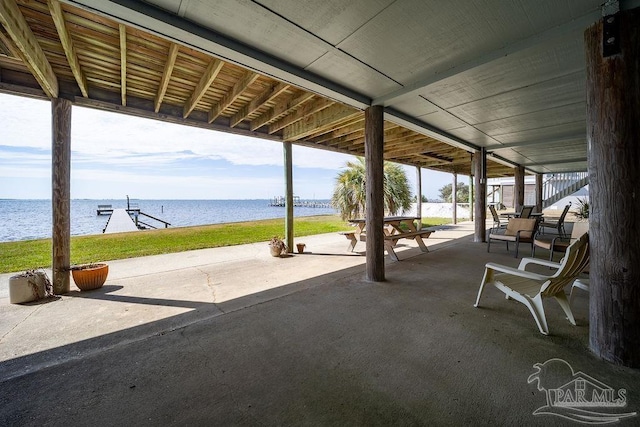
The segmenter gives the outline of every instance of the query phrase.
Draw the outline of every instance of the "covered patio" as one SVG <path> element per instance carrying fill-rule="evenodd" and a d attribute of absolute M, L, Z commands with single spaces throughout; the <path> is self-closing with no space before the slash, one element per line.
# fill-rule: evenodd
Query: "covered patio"
<path fill-rule="evenodd" d="M 588 294 L 577 294 L 573 306 L 578 325 L 571 326 L 555 301 L 545 303 L 552 336 L 541 336 L 524 305 L 506 299 L 495 289 L 486 290 L 482 308 L 472 307 L 486 261 L 516 264 L 503 247 L 487 255 L 484 246 L 472 242 L 473 224 L 466 223 L 443 230 L 428 242 L 431 252 L 423 255 L 416 246 L 403 248 L 403 262 L 387 264 L 387 281 L 373 284 L 364 279 L 364 256 L 347 253 L 335 234 L 315 236 L 307 241 L 311 253 L 278 260 L 267 255 L 263 243 L 111 262 L 112 274 L 103 289 L 83 294 L 74 289 L 58 301 L 26 307 L 2 306 L 3 326 L 14 328 L 5 338 L 0 365 L 0 419 L 4 425 L 183 425 L 187 424 L 246 425 L 447 425 L 476 424 L 565 425 L 566 419 L 532 413 L 546 404 L 545 392 L 526 382 L 537 364 L 556 357 L 616 390 L 626 388 L 628 406 L 617 411 L 629 414 L 639 409 L 640 372 L 601 361 L 588 351 Z"/>
<path fill-rule="evenodd" d="M 491 2 L 481 9 L 475 2 L 436 3 L 411 0 L 371 2 L 227 2 L 105 0 L 5 0 L 0 3 L 0 91 L 52 100 L 53 281 L 58 293 L 69 293 L 70 124 L 73 104 L 281 141 L 285 159 L 288 203 L 287 238 L 292 239 L 291 145 L 298 144 L 365 156 L 367 164 L 367 243 L 365 268 L 327 283 L 319 276 L 302 281 L 306 289 L 220 316 L 199 304 L 207 317 L 93 353 L 7 381 L 26 397 L 45 389 L 58 400 L 53 410 L 7 410 L 7 420 L 55 416 L 128 417 L 179 422 L 218 419 L 231 423 L 314 423 L 419 423 L 438 418 L 443 425 L 475 420 L 478 414 L 494 423 L 538 422 L 529 413 L 504 404 L 508 400 L 526 408 L 536 389 L 514 402 L 533 365 L 554 357 L 572 360 L 575 368 L 628 392 L 628 402 L 637 402 L 638 371 L 605 363 L 595 356 L 626 367 L 640 367 L 640 198 L 635 196 L 640 179 L 638 33 L 640 17 L 639 1 L 541 1 Z M 568 326 L 559 310 L 548 314 L 553 336 L 543 337 L 531 327 L 530 318 L 495 292 L 487 294 L 486 310 L 471 306 L 485 261 L 500 262 L 500 253 L 485 254 L 487 177 L 514 175 L 519 205 L 525 175 L 586 170 L 591 174 L 591 293 L 588 313 L 584 294 L 577 300 L 579 327 Z M 473 235 L 456 245 L 394 265 L 385 264 L 383 246 L 382 162 L 386 160 L 456 173 L 474 175 L 475 213 Z M 97 411 L 67 410 L 70 396 Z M 56 384 L 77 385 L 65 395 L 56 395 Z"/>

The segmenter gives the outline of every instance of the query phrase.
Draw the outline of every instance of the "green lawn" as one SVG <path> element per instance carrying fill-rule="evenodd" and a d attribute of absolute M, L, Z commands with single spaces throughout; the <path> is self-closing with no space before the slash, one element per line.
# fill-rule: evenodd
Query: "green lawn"
<path fill-rule="evenodd" d="M 284 223 L 283 219 L 268 220 L 189 227 L 180 227 L 132 233 L 106 234 L 71 237 L 71 264 L 77 264 L 128 258 L 206 248 L 218 247 L 267 241 L 274 236 L 284 236 Z M 36 240 L 0 243 L 0 273 L 14 272 L 37 268 L 48 268 L 51 264 L 51 239 Z M 319 216 L 296 218 L 294 222 L 295 237 L 349 230 L 350 226 L 336 215 Z M 451 218 L 423 218 L 423 227 L 451 223 Z"/>

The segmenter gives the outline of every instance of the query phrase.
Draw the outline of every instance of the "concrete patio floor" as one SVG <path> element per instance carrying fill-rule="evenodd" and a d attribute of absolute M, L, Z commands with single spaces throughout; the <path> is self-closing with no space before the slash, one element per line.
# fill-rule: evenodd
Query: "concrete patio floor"
<path fill-rule="evenodd" d="M 599 411 L 629 413 L 640 410 L 640 371 L 616 366 L 599 360 L 588 351 L 588 295 L 581 291 L 572 304 L 578 325 L 571 326 L 554 300 L 545 303 L 551 336 L 541 336 L 528 310 L 520 303 L 506 300 L 495 288 L 486 289 L 480 309 L 473 306 L 486 261 L 516 266 L 518 261 L 499 244 L 487 253 L 485 244 L 472 243 L 473 224 L 466 223 L 435 232 L 427 241 L 431 253 L 422 254 L 412 242 L 397 252 L 403 261 L 386 263 L 386 283 L 371 283 L 364 280 L 364 256 L 346 252 L 347 240 L 334 233 L 303 238 L 309 252 L 285 258 L 271 258 L 265 243 L 109 262 L 111 272 L 103 289 L 87 292 L 73 291 L 56 299 L 21 305 L 9 305 L 6 285 L 9 275 L 0 276 L 0 425 L 495 425 L 566 425 L 572 421 L 553 415 L 532 415 L 535 410 L 546 405 L 545 393 L 526 381 L 537 364 L 557 357 L 569 363 L 577 375 L 579 371 L 617 390 L 626 389 L 627 407 Z M 634 415 L 620 424 L 637 425 L 640 419 Z"/>

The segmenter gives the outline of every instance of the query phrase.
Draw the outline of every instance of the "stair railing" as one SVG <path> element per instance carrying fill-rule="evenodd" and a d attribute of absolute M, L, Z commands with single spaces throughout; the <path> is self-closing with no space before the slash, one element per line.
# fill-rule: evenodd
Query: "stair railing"
<path fill-rule="evenodd" d="M 574 172 L 570 173 L 558 173 L 544 175 L 548 178 L 543 183 L 543 206 L 550 206 L 553 202 L 547 202 L 551 200 L 556 201 L 580 189 L 575 187 L 580 184 L 585 185 L 584 182 L 588 176 L 588 172 Z M 557 196 L 562 195 L 562 197 Z"/>

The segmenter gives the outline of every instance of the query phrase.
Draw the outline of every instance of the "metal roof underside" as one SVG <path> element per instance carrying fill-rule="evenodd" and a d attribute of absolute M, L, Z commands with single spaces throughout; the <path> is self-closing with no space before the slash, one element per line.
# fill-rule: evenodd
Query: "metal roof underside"
<path fill-rule="evenodd" d="M 584 30 L 601 17 L 601 0 L 426 1 L 420 0 L 259 0 L 148 0 L 65 0 L 60 3 L 61 19 L 70 37 L 61 37 L 55 21 L 55 0 L 2 0 L 17 5 L 60 82 L 60 94 L 73 96 L 77 104 L 349 153 L 364 155 L 364 108 L 372 104 L 385 106 L 385 157 L 389 160 L 445 171 L 469 174 L 471 152 L 484 146 L 489 153 L 488 176 L 509 176 L 511 163 L 525 166 L 530 172 L 546 173 L 587 170 Z M 10 30 L 0 27 L 0 91 L 40 96 L 42 85 L 19 51 Z M 623 10 L 639 6 L 640 0 L 621 1 Z M 70 46 L 77 56 L 77 66 L 69 58 Z"/>

